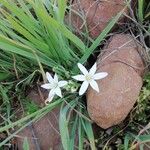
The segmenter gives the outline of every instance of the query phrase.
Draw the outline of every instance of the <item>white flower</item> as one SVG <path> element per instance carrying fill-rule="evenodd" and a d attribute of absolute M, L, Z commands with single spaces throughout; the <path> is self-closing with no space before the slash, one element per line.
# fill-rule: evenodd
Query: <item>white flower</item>
<path fill-rule="evenodd" d="M 49 83 L 48 83 L 41 85 L 41 87 L 46 89 L 50 90 L 48 97 L 45 102 L 45 103 L 50 102 L 51 102 L 55 95 L 56 95 L 62 98 L 61 88 L 60 90 L 60 88 L 66 85 L 67 85 L 68 82 L 67 81 L 63 81 L 62 79 L 62 81 L 58 81 L 58 77 L 56 73 L 54 76 L 54 78 L 52 78 L 52 76 L 47 72 L 46 71 L 46 76 Z"/>
<path fill-rule="evenodd" d="M 82 81 L 84 82 L 82 84 L 79 91 L 79 95 L 83 95 L 86 91 L 87 90 L 89 85 L 95 90 L 98 92 L 99 92 L 99 88 L 97 82 L 94 80 L 98 80 L 106 77 L 108 74 L 109 73 L 105 72 L 96 73 L 97 64 L 95 63 L 92 67 L 89 72 L 87 70 L 82 64 L 78 63 L 78 65 L 77 63 L 78 67 L 83 74 L 84 75 L 78 75 L 71 77 L 75 79 L 75 80 Z"/>

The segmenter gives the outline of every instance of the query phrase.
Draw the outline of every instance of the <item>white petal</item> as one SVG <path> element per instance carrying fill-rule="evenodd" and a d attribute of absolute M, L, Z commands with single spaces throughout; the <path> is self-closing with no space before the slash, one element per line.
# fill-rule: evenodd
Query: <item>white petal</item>
<path fill-rule="evenodd" d="M 75 75 L 77 76 L 73 76 L 72 78 L 79 81 L 84 81 L 85 80 L 85 76 L 83 75 Z"/>
<path fill-rule="evenodd" d="M 97 64 L 95 63 L 92 67 L 89 72 L 89 74 L 93 76 L 95 73 L 97 68 Z"/>
<path fill-rule="evenodd" d="M 102 73 L 97 73 L 93 76 L 94 78 L 94 80 L 98 80 L 106 77 L 108 74 L 107 72 L 100 72 Z"/>
<path fill-rule="evenodd" d="M 53 80 L 53 79 L 50 73 L 46 72 L 46 76 L 48 81 L 51 83 Z"/>
<path fill-rule="evenodd" d="M 48 97 L 45 101 L 46 106 L 47 105 L 53 100 L 54 96 L 49 97 L 51 98 Z"/>
<path fill-rule="evenodd" d="M 55 94 L 62 98 L 62 95 L 61 90 L 58 86 L 55 90 Z"/>
<path fill-rule="evenodd" d="M 58 77 L 56 73 L 54 76 L 54 82 L 58 83 Z"/>
<path fill-rule="evenodd" d="M 51 89 L 51 84 L 48 83 L 46 84 L 41 85 L 42 88 L 47 89 Z"/>
<path fill-rule="evenodd" d="M 58 84 L 59 87 L 62 87 L 68 84 L 68 82 L 66 81 L 59 81 Z"/>
<path fill-rule="evenodd" d="M 81 86 L 79 91 L 79 95 L 83 95 L 86 91 L 89 85 L 90 84 L 86 81 L 84 81 Z"/>
<path fill-rule="evenodd" d="M 78 65 L 77 63 L 78 67 L 83 74 L 86 75 L 88 74 L 88 71 L 87 70 L 82 64 L 78 63 Z"/>
<path fill-rule="evenodd" d="M 55 95 L 55 89 L 51 89 L 53 90 L 50 90 L 48 97 L 49 98 L 50 98 Z"/>
<path fill-rule="evenodd" d="M 92 80 L 90 83 L 91 87 L 98 92 L 99 92 L 99 88 L 97 83 L 95 82 L 97 81 Z"/>

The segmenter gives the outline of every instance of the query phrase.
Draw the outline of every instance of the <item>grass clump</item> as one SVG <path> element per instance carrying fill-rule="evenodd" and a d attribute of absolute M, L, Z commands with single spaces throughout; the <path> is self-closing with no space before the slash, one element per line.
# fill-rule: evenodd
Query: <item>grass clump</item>
<path fill-rule="evenodd" d="M 136 121 L 143 123 L 148 123 L 146 122 L 150 119 L 148 113 L 150 109 L 150 75 L 148 74 L 147 74 L 144 79 L 144 85 L 141 91 L 141 93 L 137 102 L 138 104 L 135 112 L 135 116 L 134 117 Z"/>

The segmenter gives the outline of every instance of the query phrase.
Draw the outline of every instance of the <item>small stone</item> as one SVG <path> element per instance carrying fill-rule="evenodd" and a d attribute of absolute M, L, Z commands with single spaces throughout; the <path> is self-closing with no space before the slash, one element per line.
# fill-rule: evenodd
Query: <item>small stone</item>
<path fill-rule="evenodd" d="M 141 76 L 144 72 L 144 65 L 140 54 L 143 50 L 134 39 L 130 35 L 120 34 L 114 35 L 106 48 L 99 57 L 97 61 L 98 67 L 97 72 L 107 72 L 108 76 L 102 80 L 98 80 L 98 84 L 101 91 L 98 93 L 90 88 L 89 89 L 87 95 L 87 106 L 88 112 L 92 120 L 99 126 L 105 129 L 118 124 L 125 119 L 133 107 L 135 103 L 138 98 L 142 85 L 142 78 Z"/>
<path fill-rule="evenodd" d="M 101 0 L 103 1 L 95 0 L 74 0 L 71 8 L 73 10 L 71 13 L 70 22 L 72 25 L 77 31 L 77 33 L 79 33 L 82 31 L 80 30 L 85 31 L 85 24 L 87 25 L 89 33 L 92 38 L 96 38 L 102 31 L 107 25 L 112 18 L 114 17 L 121 11 L 125 8 L 126 4 L 125 0 Z M 76 14 L 77 13 L 81 15 L 83 19 Z M 126 14 L 128 12 L 127 9 L 125 10 Z M 69 21 L 69 15 L 67 20 Z"/>
<path fill-rule="evenodd" d="M 17 136 L 16 141 L 17 139 L 17 146 L 18 150 L 23 150 L 23 141 L 26 136 L 29 144 L 30 150 L 46 150 L 50 149 L 57 150 L 61 148 L 61 141 L 59 131 L 59 125 L 58 121 L 59 117 L 59 112 L 60 108 L 56 108 L 49 112 L 48 114 L 41 118 L 37 121 L 28 126 L 18 133 Z M 37 104 L 39 105 L 39 106 L 44 104 L 44 102 L 40 97 L 39 92 L 36 90 L 32 90 L 28 96 L 28 98 L 32 100 Z M 46 98 L 48 93 L 46 92 L 45 91 L 43 95 L 45 99 Z"/>

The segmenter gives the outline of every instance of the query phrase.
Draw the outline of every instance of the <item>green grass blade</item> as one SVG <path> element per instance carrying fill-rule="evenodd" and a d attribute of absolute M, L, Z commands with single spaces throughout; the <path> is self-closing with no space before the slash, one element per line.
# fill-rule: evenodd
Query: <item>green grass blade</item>
<path fill-rule="evenodd" d="M 0 48 L 7 52 L 9 51 L 10 52 L 15 53 L 28 58 L 34 60 L 38 61 L 36 59 L 35 53 L 34 55 L 35 52 L 38 57 L 39 55 L 39 58 L 40 62 L 48 66 L 53 67 L 59 66 L 59 65 L 49 58 L 44 54 L 37 52 L 31 48 L 20 43 L 12 40 L 2 35 L 0 35 Z"/>
<path fill-rule="evenodd" d="M 90 143 L 91 149 L 92 150 L 96 150 L 94 136 L 92 126 L 90 122 L 86 120 L 83 120 L 81 117 L 81 121 L 84 128 L 86 134 Z"/>
<path fill-rule="evenodd" d="M 65 37 L 69 39 L 71 41 L 78 47 L 79 47 L 82 52 L 86 51 L 85 50 L 85 46 L 83 42 L 76 36 L 63 25 L 61 24 L 53 18 L 51 16 L 44 14 L 45 13 L 41 10 L 37 11 L 39 12 L 42 18 L 46 18 L 44 19 L 47 23 L 48 25 L 48 23 L 55 29 L 61 31 L 61 33 L 63 33 Z"/>
<path fill-rule="evenodd" d="M 93 43 L 85 52 L 85 53 L 81 58 L 79 61 L 79 63 L 83 63 L 82 64 L 86 62 L 86 61 L 96 48 L 100 43 L 101 42 L 103 41 L 106 36 L 110 31 L 112 28 L 122 15 L 124 11 L 124 9 L 119 13 L 111 20 L 107 26 L 98 37 Z"/>
<path fill-rule="evenodd" d="M 129 145 L 130 137 L 128 133 L 125 137 L 124 144 L 124 150 L 129 150 Z"/>
<path fill-rule="evenodd" d="M 143 10 L 144 4 L 144 0 L 138 0 L 138 16 L 141 23 L 143 22 L 144 18 L 143 12 L 144 8 Z"/>
<path fill-rule="evenodd" d="M 83 127 L 81 121 L 81 119 L 79 119 L 79 123 L 78 127 L 79 125 L 78 129 L 78 133 L 79 145 L 79 150 L 83 150 L 84 136 Z"/>
<path fill-rule="evenodd" d="M 4 72 L 0 72 L 0 81 L 4 81 L 6 79 L 10 77 L 10 74 Z M 1 62 L 0 64 L 2 64 Z"/>
<path fill-rule="evenodd" d="M 74 145 L 71 145 L 72 141 L 72 139 L 70 139 L 69 130 L 69 124 L 68 120 L 69 121 L 67 116 L 68 116 L 69 109 L 70 110 L 74 108 L 76 104 L 76 100 L 75 100 L 73 101 L 72 101 L 67 105 L 64 107 L 63 108 L 64 104 L 61 106 L 59 120 L 59 126 L 61 138 L 62 143 L 64 150 L 73 150 Z"/>
<path fill-rule="evenodd" d="M 59 16 L 60 23 L 62 23 L 64 20 L 65 13 L 67 4 L 67 0 L 58 0 Z"/>
<path fill-rule="evenodd" d="M 30 150 L 28 141 L 27 137 L 25 137 L 23 143 L 23 150 Z"/>

